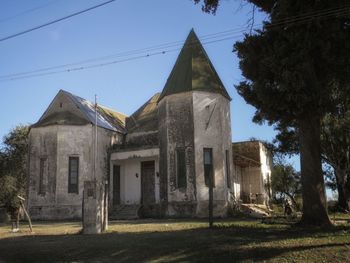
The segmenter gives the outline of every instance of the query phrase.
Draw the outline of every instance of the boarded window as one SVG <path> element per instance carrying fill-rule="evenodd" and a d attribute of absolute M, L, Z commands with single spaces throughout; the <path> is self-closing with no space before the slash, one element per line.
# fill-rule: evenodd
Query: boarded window
<path fill-rule="evenodd" d="M 76 193 L 78 194 L 79 173 L 79 157 L 69 157 L 69 167 L 68 186 L 68 193 Z"/>
<path fill-rule="evenodd" d="M 46 157 L 44 158 L 40 158 L 39 179 L 39 185 L 38 194 L 41 195 L 45 195 L 46 190 L 45 187 L 45 180 L 47 177 L 47 159 Z"/>
<path fill-rule="evenodd" d="M 180 188 L 186 188 L 187 184 L 186 171 L 185 150 L 185 149 L 177 149 L 176 152 L 176 165 L 177 183 L 177 187 Z"/>
<path fill-rule="evenodd" d="M 204 148 L 203 151 L 204 169 L 204 173 L 205 185 L 208 186 L 209 186 L 209 181 L 211 177 L 212 181 L 213 187 L 215 187 L 215 179 L 213 169 L 213 161 L 212 148 Z"/>
<path fill-rule="evenodd" d="M 225 165 L 226 171 L 227 187 L 230 188 L 231 188 L 231 180 L 230 176 L 231 178 L 230 172 L 231 174 L 230 167 L 230 161 L 229 150 L 226 150 L 225 153 Z"/>

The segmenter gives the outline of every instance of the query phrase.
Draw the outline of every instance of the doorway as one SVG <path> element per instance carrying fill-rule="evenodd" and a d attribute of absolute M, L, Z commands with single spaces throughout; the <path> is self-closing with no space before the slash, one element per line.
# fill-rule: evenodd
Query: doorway
<path fill-rule="evenodd" d="M 155 202 L 155 161 L 143 161 L 145 162 L 141 162 L 141 204 L 154 204 Z"/>

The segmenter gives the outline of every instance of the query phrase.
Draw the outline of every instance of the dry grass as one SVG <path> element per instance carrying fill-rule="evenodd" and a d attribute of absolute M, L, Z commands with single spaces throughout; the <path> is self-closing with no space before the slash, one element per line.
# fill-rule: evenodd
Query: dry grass
<path fill-rule="evenodd" d="M 14 234 L 9 233 L 9 225 L 0 225 L 0 261 L 11 262 L 233 262 L 267 261 L 272 262 L 350 262 L 350 224 L 346 224 L 329 229 L 302 229 L 293 227 L 284 220 L 273 220 L 265 223 L 257 220 L 234 219 L 218 221 L 214 229 L 208 229 L 206 221 L 198 220 L 154 220 L 120 221 L 110 222 L 109 232 L 99 235 L 83 235 L 79 234 L 81 227 L 80 222 L 34 222 L 35 234 L 30 234 L 27 227 L 22 224 L 22 232 Z M 346 222 L 349 218 L 344 216 L 342 220 Z"/>

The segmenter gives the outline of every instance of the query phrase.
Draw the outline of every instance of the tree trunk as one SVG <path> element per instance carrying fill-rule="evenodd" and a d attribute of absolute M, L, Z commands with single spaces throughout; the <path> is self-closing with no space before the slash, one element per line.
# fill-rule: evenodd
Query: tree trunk
<path fill-rule="evenodd" d="M 301 174 L 302 193 L 303 205 L 303 214 L 300 223 L 304 225 L 320 226 L 331 225 L 327 210 L 327 206 L 324 182 L 321 163 L 320 128 L 320 118 L 317 116 L 307 116 L 299 120 L 299 134 L 300 152 Z"/>
<path fill-rule="evenodd" d="M 338 196 L 338 205 L 342 212 L 350 211 L 350 181 L 348 180 L 348 176 L 345 170 L 344 169 L 336 168 L 335 171 L 336 180 L 337 184 Z"/>
<path fill-rule="evenodd" d="M 299 211 L 299 206 L 296 201 L 294 197 L 292 197 L 294 196 L 288 193 L 285 194 L 291 199 L 291 200 L 295 209 L 295 210 Z"/>

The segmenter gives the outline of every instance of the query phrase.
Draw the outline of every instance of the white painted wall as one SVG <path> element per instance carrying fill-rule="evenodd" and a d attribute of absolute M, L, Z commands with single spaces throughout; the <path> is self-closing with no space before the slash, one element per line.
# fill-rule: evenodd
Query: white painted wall
<path fill-rule="evenodd" d="M 271 182 L 271 178 L 272 160 L 272 156 L 271 154 L 261 142 L 260 144 L 260 153 L 261 167 L 262 181 L 262 185 L 263 191 L 265 198 L 266 201 L 270 200 L 269 199 L 270 194 L 269 193 L 270 189 L 267 189 L 266 186 L 268 182 Z"/>
<path fill-rule="evenodd" d="M 158 147 L 153 149 L 150 149 L 133 151 L 129 151 L 112 153 L 111 156 L 110 191 L 110 200 L 113 200 L 113 164 L 120 165 L 121 173 L 120 184 L 121 182 L 121 204 L 140 204 L 141 198 L 141 162 L 146 161 L 155 161 L 155 197 L 156 203 L 159 203 L 159 177 L 156 175 L 159 174 L 159 151 Z M 138 177 L 135 177 L 137 173 Z"/>
<path fill-rule="evenodd" d="M 242 175 L 242 168 L 240 166 L 234 165 L 233 165 L 233 171 L 234 181 L 233 185 L 234 189 L 234 196 L 236 200 L 240 200 L 241 198 L 241 193 Z"/>
<path fill-rule="evenodd" d="M 220 94 L 216 93 L 211 93 L 200 91 L 195 91 L 193 94 L 193 109 L 195 148 L 195 165 L 196 173 L 197 201 L 203 201 L 208 200 L 208 189 L 205 185 L 204 177 L 203 154 L 203 148 L 213 148 L 213 155 L 215 179 L 214 200 L 226 202 L 228 199 L 228 191 L 225 170 L 225 150 L 229 151 L 230 159 L 229 157 L 231 176 L 231 185 L 234 185 L 232 181 L 233 175 L 232 152 L 230 110 L 230 102 Z M 206 128 L 209 117 L 210 119 L 207 129 Z"/>

